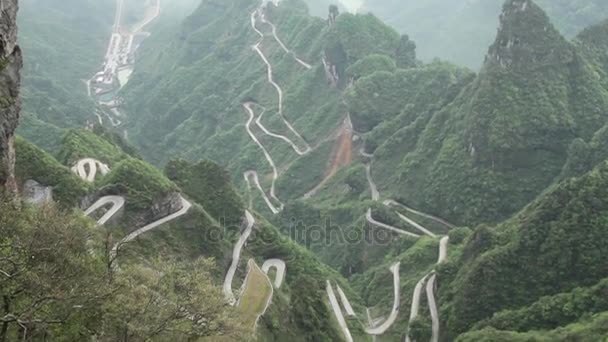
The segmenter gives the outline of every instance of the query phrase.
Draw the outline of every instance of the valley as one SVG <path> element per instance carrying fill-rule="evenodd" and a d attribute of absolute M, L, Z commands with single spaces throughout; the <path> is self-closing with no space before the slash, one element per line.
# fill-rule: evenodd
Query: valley
<path fill-rule="evenodd" d="M 602 256 L 608 252 L 608 81 L 608 21 L 588 23 L 580 34 L 563 35 L 563 27 L 580 27 L 594 16 L 563 17 L 563 5 L 531 0 L 506 0 L 497 16 L 483 17 L 499 26 L 485 56 L 471 47 L 466 52 L 484 60 L 479 71 L 438 59 L 430 61 L 409 36 L 381 20 L 431 11 L 441 0 L 414 9 L 400 4 L 400 11 L 367 13 L 368 8 L 390 9 L 392 5 L 353 1 L 346 5 L 314 0 L 180 0 L 172 5 L 158 0 L 85 0 L 47 6 L 49 21 L 33 10 L 41 0 L 22 0 L 25 52 L 22 125 L 14 136 L 21 112 L 19 47 L 8 56 L 0 45 L 5 61 L 0 91 L 7 96 L 0 109 L 0 276 L 0 288 L 5 305 L 0 308 L 0 340 L 78 340 L 86 337 L 101 341 L 399 341 L 599 341 L 607 334 L 606 265 Z M 481 5 L 474 2 L 444 7 L 437 18 L 482 14 L 462 12 Z M 10 7 L 0 16 L 10 28 L 16 25 L 16 7 Z M 63 52 L 81 41 L 82 64 Z M 0 40 L 16 37 L 0 24 Z M 52 65 L 65 67 L 65 75 L 55 72 Z M 596 0 L 582 0 L 594 9 Z"/>

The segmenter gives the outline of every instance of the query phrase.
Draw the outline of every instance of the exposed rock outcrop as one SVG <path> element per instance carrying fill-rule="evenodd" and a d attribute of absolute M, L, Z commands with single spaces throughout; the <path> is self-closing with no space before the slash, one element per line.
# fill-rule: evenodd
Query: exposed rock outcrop
<path fill-rule="evenodd" d="M 156 221 L 172 214 L 178 211 L 182 208 L 182 202 L 179 193 L 175 192 L 167 194 L 168 195 L 155 201 L 151 207 L 146 211 L 135 216 L 135 224 L 138 226 L 143 226 L 152 222 Z"/>
<path fill-rule="evenodd" d="M 15 156 L 13 143 L 14 141 L 14 132 L 18 125 L 21 102 L 19 97 L 20 83 L 20 70 L 22 66 L 22 58 L 21 51 L 16 43 L 17 37 L 17 26 L 16 22 L 18 7 L 18 0 L 0 0 L 0 169 L 0 183 L 6 187 L 9 192 L 13 193 L 17 193 L 17 186 L 15 181 L 14 170 Z"/>
<path fill-rule="evenodd" d="M 34 180 L 28 180 L 24 183 L 23 190 L 23 196 L 26 202 L 36 205 L 42 205 L 53 201 L 52 193 L 52 188 L 47 186 L 42 185 Z"/>

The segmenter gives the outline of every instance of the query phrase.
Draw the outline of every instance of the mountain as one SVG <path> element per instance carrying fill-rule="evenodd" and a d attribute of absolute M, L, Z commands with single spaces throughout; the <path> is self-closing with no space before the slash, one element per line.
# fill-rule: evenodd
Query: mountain
<path fill-rule="evenodd" d="M 460 89 L 456 97 L 414 121 L 377 148 L 374 153 L 379 189 L 385 188 L 414 207 L 440 214 L 456 222 L 470 225 L 483 222 L 497 222 L 518 211 L 554 182 L 561 172 L 568 158 L 567 150 L 575 139 L 589 140 L 598 128 L 606 123 L 607 90 L 593 72 L 593 65 L 575 45 L 562 37 L 539 7 L 529 1 L 508 1 L 504 7 L 496 40 L 489 50 L 483 68 L 476 77 Z M 370 86 L 354 84 L 351 113 L 370 111 L 364 106 L 376 100 L 375 95 L 367 90 Z M 408 130 L 406 150 L 390 143 L 392 139 L 402 144 Z M 398 172 L 390 172 L 396 168 L 395 161 L 399 161 Z"/>
<path fill-rule="evenodd" d="M 23 137 L 12 134 L 18 122 L 19 60 L 7 65 L 0 90 L 9 95 L 0 117 L 4 190 L 0 201 L 0 292 L 9 294 L 0 310 L 0 340 L 29 339 L 163 340 L 360 341 L 594 341 L 606 336 L 606 228 L 608 68 L 608 20 L 588 27 L 572 39 L 553 25 L 554 11 L 582 7 L 589 2 L 538 4 L 531 0 L 508 0 L 496 13 L 498 30 L 479 72 L 438 60 L 428 63 L 418 60 L 416 42 L 371 14 L 352 14 L 323 2 L 316 17 L 309 9 L 312 1 L 188 0 L 164 8 L 137 49 L 126 49 L 133 72 L 112 103 L 120 123 L 95 118 L 99 106 L 78 92 L 72 80 L 95 58 L 92 50 L 83 64 L 68 63 L 65 75 L 28 72 L 27 62 L 46 53 L 40 49 L 26 58 L 25 79 L 46 78 L 53 86 L 75 90 L 72 98 L 24 83 L 24 103 L 65 103 L 80 98 L 89 103 L 64 117 L 42 106 L 24 112 Z M 79 17 L 96 10 L 109 12 L 92 21 L 91 31 L 100 33 L 116 9 L 111 3 L 50 5 L 50 17 L 71 18 L 70 6 L 79 6 Z M 141 1 L 127 1 L 117 13 L 117 32 L 142 18 Z M 20 18 L 33 30 L 42 28 L 43 15 L 29 10 Z M 451 2 L 430 18 L 459 14 L 461 4 Z M 441 3 L 401 4 L 401 8 L 426 10 Z M 66 25 L 48 26 L 49 36 L 75 23 L 65 18 Z M 593 21 L 587 16 L 567 17 L 578 25 Z M 11 31 L 0 34 L 17 53 Z M 84 39 L 87 31 L 71 30 L 74 42 Z M 65 41 L 54 47 L 59 55 L 68 54 Z M 475 0 L 466 4 L 485 12 Z M 79 49 L 65 60 L 78 59 Z"/>
<path fill-rule="evenodd" d="M 415 1 L 367 0 L 358 12 L 363 13 L 370 11 L 401 32 L 406 33 L 419 43 L 419 56 L 424 60 L 431 60 L 436 57 L 475 69 L 479 68 L 483 61 L 483 54 L 487 46 L 491 43 L 497 26 L 495 22 L 501 11 L 503 0 L 480 0 L 468 1 L 436 0 L 420 2 Z M 545 10 L 559 29 L 562 34 L 569 38 L 573 37 L 589 25 L 601 22 L 608 14 L 608 8 L 605 2 L 597 0 L 565 1 L 540 0 L 536 3 Z"/>

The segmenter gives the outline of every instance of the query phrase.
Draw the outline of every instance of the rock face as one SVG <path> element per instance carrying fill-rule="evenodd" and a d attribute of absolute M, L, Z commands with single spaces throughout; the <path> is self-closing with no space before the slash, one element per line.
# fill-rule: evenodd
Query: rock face
<path fill-rule="evenodd" d="M 12 193 L 17 193 L 17 188 L 14 175 L 14 165 L 15 159 L 13 143 L 14 139 L 14 132 L 18 125 L 21 102 L 19 97 L 20 81 L 20 72 L 22 65 L 22 57 L 20 48 L 16 45 L 17 35 L 17 27 L 16 22 L 18 7 L 18 0 L 0 0 L 0 168 L 0 183 L 5 185 L 8 191 Z"/>
<path fill-rule="evenodd" d="M 41 205 L 52 201 L 52 187 L 44 186 L 34 180 L 28 180 L 24 183 L 23 190 L 23 196 L 27 202 L 36 205 Z"/>
<path fill-rule="evenodd" d="M 135 216 L 135 224 L 138 226 L 143 226 L 149 224 L 172 214 L 178 211 L 182 208 L 182 204 L 180 196 L 178 192 L 168 193 L 165 197 L 159 199 L 146 211 Z"/>

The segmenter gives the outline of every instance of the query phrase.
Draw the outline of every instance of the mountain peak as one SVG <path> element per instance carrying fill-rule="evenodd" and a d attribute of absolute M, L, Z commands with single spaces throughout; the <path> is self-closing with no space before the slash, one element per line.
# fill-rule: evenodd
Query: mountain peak
<path fill-rule="evenodd" d="M 548 65 L 570 61 L 573 55 L 569 44 L 553 25 L 545 12 L 531 0 L 509 0 L 504 4 L 502 12 L 499 17 L 499 26 L 495 42 L 490 47 L 485 62 L 485 66 L 496 66 L 513 69 L 527 69 L 532 66 Z"/>

